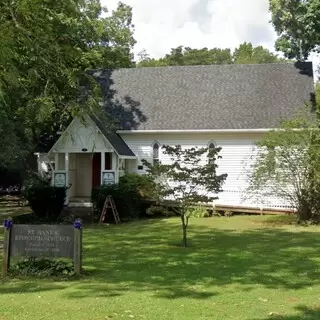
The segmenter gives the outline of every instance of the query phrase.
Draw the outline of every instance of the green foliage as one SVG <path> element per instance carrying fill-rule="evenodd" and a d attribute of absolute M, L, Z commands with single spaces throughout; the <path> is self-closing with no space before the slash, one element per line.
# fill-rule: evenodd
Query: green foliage
<path fill-rule="evenodd" d="M 71 264 L 64 261 L 58 260 L 44 259 L 46 258 L 39 259 L 32 257 L 30 257 L 19 262 L 10 267 L 9 274 L 16 276 L 26 276 L 49 277 L 59 277 L 74 276 L 74 271 L 73 267 Z"/>
<path fill-rule="evenodd" d="M 319 199 L 320 189 L 320 132 L 317 124 L 310 121 L 308 119 L 298 118 L 299 119 L 284 122 L 279 130 L 270 131 L 257 145 L 258 149 L 258 154 L 257 159 L 253 167 L 249 192 L 258 193 L 258 197 L 262 200 L 264 196 L 275 195 L 284 200 L 291 203 L 298 211 L 298 216 L 300 221 L 313 220 L 319 220 L 320 210 L 320 203 Z"/>
<path fill-rule="evenodd" d="M 187 209 L 187 211 L 186 215 L 190 216 L 188 217 L 191 218 L 202 218 L 209 217 L 209 213 L 207 209 L 205 207 L 201 206 L 196 206 L 198 207 L 192 207 Z"/>
<path fill-rule="evenodd" d="M 320 82 L 317 82 L 315 86 L 315 90 L 316 106 L 316 110 L 318 119 L 320 119 Z"/>
<path fill-rule="evenodd" d="M 146 210 L 146 214 L 149 216 L 156 216 L 154 217 L 167 216 L 165 217 L 173 216 L 175 213 L 167 207 L 162 206 L 158 205 L 152 205 Z"/>
<path fill-rule="evenodd" d="M 41 137 L 54 137 L 57 131 L 64 129 L 75 114 L 89 113 L 100 110 L 99 103 L 101 95 L 99 86 L 93 78 L 87 71 L 92 69 L 103 68 L 134 67 L 132 49 L 135 42 L 133 38 L 132 11 L 130 7 L 120 3 L 115 11 L 106 16 L 101 15 L 107 10 L 102 7 L 99 0 L 73 0 L 41 1 L 28 0 L 22 1 L 0 1 L 2 3 L 0 15 L 0 39 L 1 43 L 0 64 L 0 132 L 6 144 L 0 151 L 0 159 L 7 159 L 3 164 L 7 166 L 17 159 L 25 159 L 25 153 L 31 153 Z"/>
<path fill-rule="evenodd" d="M 246 42 L 242 44 L 235 50 L 233 57 L 234 63 L 237 64 L 253 64 L 272 63 L 276 63 L 286 61 L 283 59 L 278 58 L 278 56 L 274 54 L 267 49 L 260 46 L 255 47 L 250 43 L 246 43 Z"/>
<path fill-rule="evenodd" d="M 212 212 L 212 216 L 215 217 L 221 217 L 222 215 L 220 211 L 219 211 L 215 208 L 213 208 Z"/>
<path fill-rule="evenodd" d="M 22 142 L 16 131 L 15 124 L 11 116 L 7 112 L 4 108 L 1 108 L 1 100 L 0 103 L 0 135 L 2 138 L 0 154 L 0 168 L 8 168 L 17 167 L 25 157 L 26 149 L 20 147 L 22 146 Z"/>
<path fill-rule="evenodd" d="M 224 216 L 229 217 L 230 217 L 234 214 L 232 213 L 234 212 L 228 210 L 224 211 Z"/>
<path fill-rule="evenodd" d="M 154 182 L 147 175 L 127 174 L 119 179 L 119 183 L 114 185 L 100 186 L 92 189 L 92 195 L 91 197 L 94 207 L 95 216 L 98 221 L 101 214 L 106 197 L 106 196 L 111 195 L 115 202 L 119 215 L 121 219 L 137 219 L 145 216 L 147 209 L 153 201 Z M 111 211 L 107 217 L 106 221 L 114 222 L 114 221 Z"/>
<path fill-rule="evenodd" d="M 57 187 L 51 186 L 49 182 L 39 177 L 35 178 L 35 177 L 26 182 L 24 189 L 24 196 L 32 210 L 36 218 L 38 218 L 42 221 L 53 222 L 57 221 L 63 209 L 66 195 L 66 188 L 62 187 Z"/>
<path fill-rule="evenodd" d="M 143 163 L 148 169 L 148 175 L 155 181 L 159 199 L 163 201 L 168 199 L 173 200 L 174 208 L 180 216 L 182 222 L 183 238 L 183 245 L 187 247 L 187 230 L 190 210 L 193 210 L 194 205 L 206 203 L 218 198 L 216 195 L 222 191 L 221 187 L 227 177 L 227 174 L 216 175 L 217 166 L 216 161 L 221 148 L 197 148 L 183 149 L 180 145 L 172 146 L 166 145 L 162 146 L 164 154 L 168 155 L 170 159 L 170 164 L 164 164 L 158 163 L 152 164 L 143 159 Z M 204 164 L 201 163 L 206 155 L 207 157 Z"/>
<path fill-rule="evenodd" d="M 196 49 L 181 46 L 171 49 L 171 52 L 164 57 L 159 59 L 150 58 L 150 57 L 144 49 L 139 55 L 139 61 L 137 65 L 139 67 L 151 67 L 174 66 L 197 65 L 210 65 L 215 64 L 219 65 L 226 64 L 245 64 L 268 63 L 284 62 L 284 59 L 277 58 L 277 56 L 261 46 L 253 47 L 252 43 L 247 43 L 245 42 L 236 49 L 233 54 L 230 49 L 221 49 L 217 48 L 209 49 L 208 48 Z"/>
<path fill-rule="evenodd" d="M 320 0 L 269 0 L 272 17 L 272 22 L 279 37 L 278 38 L 276 44 L 276 49 L 282 51 L 289 58 L 293 58 L 300 59 L 302 54 L 303 59 L 307 59 L 311 51 L 319 51 L 320 37 Z"/>

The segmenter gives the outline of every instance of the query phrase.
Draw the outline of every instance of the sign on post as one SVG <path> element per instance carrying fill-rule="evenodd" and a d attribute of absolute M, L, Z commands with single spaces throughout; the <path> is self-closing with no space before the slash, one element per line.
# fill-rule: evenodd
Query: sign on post
<path fill-rule="evenodd" d="M 68 258 L 73 259 L 75 273 L 79 275 L 81 271 L 82 257 L 82 225 L 80 220 L 76 220 L 73 225 L 18 225 L 13 224 L 11 220 L 6 220 L 4 223 L 5 231 L 4 235 L 3 276 L 6 276 L 10 263 L 10 257 L 37 257 L 60 258 Z"/>
<path fill-rule="evenodd" d="M 65 172 L 54 172 L 54 186 L 57 187 L 66 187 L 67 185 L 67 173 Z"/>
<path fill-rule="evenodd" d="M 115 184 L 115 172 L 107 171 L 109 172 L 102 172 L 102 185 L 110 185 Z"/>

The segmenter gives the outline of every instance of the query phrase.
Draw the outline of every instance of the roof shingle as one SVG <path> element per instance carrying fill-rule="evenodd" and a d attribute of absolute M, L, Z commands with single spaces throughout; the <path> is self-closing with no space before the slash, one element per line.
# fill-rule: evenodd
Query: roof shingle
<path fill-rule="evenodd" d="M 129 147 L 118 134 L 112 131 L 107 129 L 107 126 L 103 124 L 103 122 L 99 120 L 96 116 L 92 115 L 90 115 L 90 117 L 102 133 L 107 139 L 111 145 L 115 150 L 119 156 L 124 157 L 135 157 L 135 155 L 131 149 Z"/>
<path fill-rule="evenodd" d="M 274 128 L 278 127 L 281 120 L 291 118 L 295 112 L 314 99 L 313 67 L 311 62 L 291 63 L 244 65 L 218 65 L 141 68 L 110 70 L 93 70 L 93 74 L 102 85 L 104 96 L 104 105 L 107 113 L 117 124 L 118 129 L 127 130 L 186 130 L 209 129 L 245 129 Z"/>

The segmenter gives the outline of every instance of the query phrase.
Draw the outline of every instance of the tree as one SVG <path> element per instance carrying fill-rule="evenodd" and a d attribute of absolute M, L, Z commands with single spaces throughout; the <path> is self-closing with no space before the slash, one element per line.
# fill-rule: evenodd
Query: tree
<path fill-rule="evenodd" d="M 275 63 L 284 61 L 286 60 L 278 58 L 278 56 L 274 54 L 267 49 L 260 46 L 254 47 L 251 43 L 247 43 L 245 42 L 238 47 L 240 48 L 235 49 L 235 51 L 233 55 L 233 60 L 235 64 L 254 64 L 271 63 Z"/>
<path fill-rule="evenodd" d="M 25 157 L 25 149 L 21 147 L 23 144 L 19 137 L 17 133 L 17 127 L 16 129 L 13 122 L 12 122 L 5 109 L 0 109 L 0 132 L 1 140 L 0 163 L 0 169 L 9 167 L 13 168 L 19 166 L 20 161 Z"/>
<path fill-rule="evenodd" d="M 251 183 L 248 191 L 255 193 L 259 192 L 259 197 L 272 196 L 276 195 L 281 199 L 290 202 L 293 207 L 297 209 L 299 221 L 314 220 L 318 220 L 320 212 L 320 203 L 319 199 L 320 185 L 320 132 L 317 124 L 309 120 L 304 114 L 296 119 L 284 122 L 281 127 L 266 134 L 262 140 L 257 143 L 258 151 L 257 157 L 252 169 Z"/>
<path fill-rule="evenodd" d="M 145 51 L 141 53 L 139 61 L 137 65 L 139 67 L 170 66 L 202 65 L 209 65 L 216 64 L 214 65 L 233 64 L 244 64 L 267 63 L 283 62 L 285 61 L 261 46 L 254 47 L 251 43 L 247 43 L 245 42 L 238 47 L 232 55 L 231 49 L 226 48 L 224 49 L 215 48 L 211 49 L 206 48 L 198 49 L 192 49 L 194 48 L 180 46 L 172 49 L 170 53 L 165 55 L 165 57 L 158 59 L 151 58 Z"/>
<path fill-rule="evenodd" d="M 142 51 L 138 53 L 138 57 L 139 57 L 137 65 L 137 67 L 153 67 L 168 66 L 168 62 L 164 59 L 163 58 L 159 59 L 150 58 L 150 56 L 144 48 Z"/>
<path fill-rule="evenodd" d="M 320 119 L 320 82 L 317 82 L 315 85 L 315 96 L 316 104 L 316 108 L 318 119 Z"/>
<path fill-rule="evenodd" d="M 150 58 L 149 54 L 145 55 L 140 55 L 140 59 L 137 65 L 139 67 L 149 67 L 172 66 L 197 65 L 228 64 L 232 63 L 232 58 L 230 49 L 220 49 L 216 48 L 212 49 L 205 48 L 199 49 L 194 49 L 187 47 L 180 46 L 172 49 L 170 53 L 165 55 L 165 57 L 158 59 Z"/>
<path fill-rule="evenodd" d="M 192 207 L 200 203 L 207 203 L 219 197 L 215 195 L 222 191 L 221 187 L 227 176 L 227 174 L 218 175 L 216 172 L 217 168 L 216 160 L 219 158 L 218 154 L 222 148 L 209 147 L 211 148 L 194 148 L 184 149 L 179 145 L 175 146 L 163 146 L 163 153 L 170 157 L 170 164 L 166 164 L 156 163 L 152 164 L 143 159 L 143 163 L 148 169 L 149 175 L 153 178 L 157 185 L 156 189 L 160 200 L 173 200 L 174 206 L 181 219 L 182 225 L 183 241 L 183 245 L 187 247 L 187 229 L 189 221 L 189 212 Z M 204 164 L 202 164 L 204 155 L 208 156 Z"/>
<path fill-rule="evenodd" d="M 1 42 L 0 65 L 0 109 L 5 110 L 6 117 L 0 119 L 0 127 L 11 125 L 17 137 L 15 144 L 21 142 L 17 147 L 31 153 L 43 134 L 49 136 L 64 128 L 75 114 L 88 113 L 99 109 L 100 89 L 93 77 L 88 74 L 86 70 L 100 68 L 134 67 L 132 49 L 135 42 L 133 38 L 132 12 L 131 8 L 121 3 L 111 15 L 103 18 L 101 14 L 106 10 L 101 5 L 99 0 L 48 0 L 44 1 L 24 0 L 0 0 L 1 5 L 0 20 L 0 38 Z M 81 99 L 84 86 L 91 92 Z M 6 129 L 5 134 L 13 134 Z M 27 143 L 20 138 L 28 139 Z"/>
<path fill-rule="evenodd" d="M 276 49 L 283 52 L 289 58 L 306 59 L 312 51 L 319 51 L 320 39 L 320 0 L 270 0 L 270 9 L 272 16 L 272 23 L 278 35 L 278 38 L 276 42 Z"/>

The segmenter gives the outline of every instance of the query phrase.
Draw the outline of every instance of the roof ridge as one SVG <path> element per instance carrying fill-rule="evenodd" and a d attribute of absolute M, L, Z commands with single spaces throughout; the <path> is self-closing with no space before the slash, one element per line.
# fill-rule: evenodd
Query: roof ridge
<path fill-rule="evenodd" d="M 290 61 L 285 62 L 280 62 L 264 63 L 236 64 L 203 64 L 195 65 L 163 66 L 156 66 L 140 67 L 112 68 L 101 68 L 89 70 L 93 72 L 95 71 L 110 70 L 114 71 L 115 70 L 131 70 L 152 69 L 175 69 L 192 68 L 207 67 L 205 68 L 212 67 L 218 67 L 222 68 L 233 67 L 239 67 L 254 66 L 256 67 L 280 65 L 290 65 L 290 66 L 294 65 L 298 63 L 308 65 L 308 64 L 312 64 L 312 61 L 302 61 L 304 62 L 298 61 Z"/>

